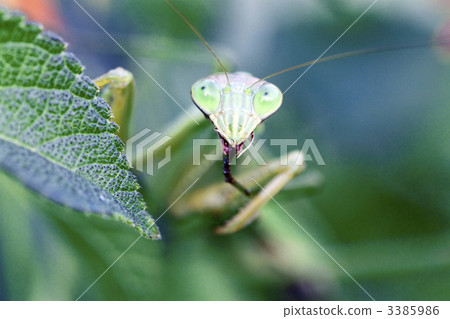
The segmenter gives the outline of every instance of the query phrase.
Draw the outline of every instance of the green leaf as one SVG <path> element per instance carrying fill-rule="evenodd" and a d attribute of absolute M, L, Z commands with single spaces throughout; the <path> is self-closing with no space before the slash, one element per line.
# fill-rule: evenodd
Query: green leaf
<path fill-rule="evenodd" d="M 110 121 L 111 115 L 110 108 L 103 99 L 98 97 L 98 89 L 90 79 L 83 74 L 83 68 L 74 55 L 65 51 L 65 44 L 57 35 L 43 31 L 41 26 L 35 23 L 26 22 L 23 16 L 0 8 L 0 167 L 27 186 L 51 200 L 80 211 L 99 214 L 121 220 L 131 225 L 145 237 L 156 239 L 161 237 L 152 217 L 146 212 L 146 206 L 141 195 L 138 191 L 139 185 L 129 170 L 130 166 L 124 154 L 124 145 L 116 135 L 119 126 Z"/>

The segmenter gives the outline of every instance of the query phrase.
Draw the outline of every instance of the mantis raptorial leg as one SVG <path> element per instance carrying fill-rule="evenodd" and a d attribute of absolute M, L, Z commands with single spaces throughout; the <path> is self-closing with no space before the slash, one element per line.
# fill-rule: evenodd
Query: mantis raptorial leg
<path fill-rule="evenodd" d="M 183 216 L 193 212 L 207 212 L 220 214 L 228 209 L 239 211 L 225 225 L 217 228 L 216 232 L 220 234 L 227 234 L 235 232 L 252 222 L 258 215 L 260 208 L 282 190 L 289 182 L 303 171 L 305 167 L 301 151 L 292 151 L 287 156 L 287 161 L 286 165 L 280 165 L 280 159 L 274 159 L 266 165 L 252 168 L 237 177 L 243 182 L 244 187 L 251 190 L 254 195 L 250 198 L 246 197 L 237 189 L 233 188 L 226 184 L 220 183 L 195 190 L 182 199 L 174 205 L 173 211 L 176 215 Z M 319 176 L 315 175 L 313 181 L 309 181 L 303 185 L 315 188 L 320 187 L 321 182 Z"/>
<path fill-rule="evenodd" d="M 223 173 L 225 177 L 225 182 L 229 183 L 245 194 L 245 195 L 250 196 L 251 194 L 250 190 L 249 190 L 240 183 L 236 181 L 231 172 L 231 164 L 230 155 L 226 154 L 223 159 L 224 164 Z"/>
<path fill-rule="evenodd" d="M 120 67 L 118 67 L 95 79 L 94 82 L 100 89 L 100 94 L 110 106 L 113 114 L 115 123 L 119 125 L 120 129 L 118 135 L 123 141 L 126 141 L 128 136 L 128 127 L 134 104 L 135 85 L 132 73 Z"/>
<path fill-rule="evenodd" d="M 304 168 L 303 157 L 302 153 L 298 151 L 294 151 L 288 154 L 288 164 L 285 166 L 278 166 L 279 171 L 265 186 L 261 186 L 256 180 L 252 178 L 253 180 L 261 189 L 250 202 L 240 209 L 238 213 L 231 218 L 225 225 L 216 229 L 216 232 L 220 234 L 227 234 L 235 232 L 252 222 L 258 215 L 260 208 L 270 200 L 286 186 L 294 177 L 302 172 Z"/>

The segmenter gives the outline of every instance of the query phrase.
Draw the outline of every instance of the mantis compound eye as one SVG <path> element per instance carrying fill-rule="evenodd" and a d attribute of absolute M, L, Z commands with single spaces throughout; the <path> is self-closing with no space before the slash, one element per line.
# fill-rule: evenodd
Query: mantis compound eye
<path fill-rule="evenodd" d="M 279 88 L 274 85 L 270 83 L 266 83 L 259 88 L 256 92 L 253 102 L 255 112 L 261 117 L 261 121 L 267 118 L 271 115 L 278 110 L 282 103 L 282 93 Z"/>
<path fill-rule="evenodd" d="M 203 79 L 198 81 L 192 86 L 191 91 L 191 96 L 193 100 L 196 105 L 201 111 L 207 115 L 217 112 L 220 102 L 220 96 L 221 98 L 220 90 L 214 81 L 207 79 Z"/>

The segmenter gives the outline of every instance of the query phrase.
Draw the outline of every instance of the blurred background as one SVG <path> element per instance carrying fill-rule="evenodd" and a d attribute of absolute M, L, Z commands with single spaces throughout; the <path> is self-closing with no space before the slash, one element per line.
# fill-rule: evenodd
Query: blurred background
<path fill-rule="evenodd" d="M 310 169 L 320 171 L 324 180 L 323 188 L 311 194 L 284 191 L 276 199 L 376 300 L 449 300 L 450 289 L 450 68 L 447 49 L 429 47 L 355 57 L 315 65 L 285 94 L 282 108 L 269 119 L 258 138 L 297 138 L 300 147 L 305 139 L 313 139 L 327 165 L 321 167 L 309 162 Z M 219 237 L 213 233 L 214 217 L 196 216 L 179 219 L 167 213 L 158 223 L 162 232 L 163 241 L 139 240 L 80 300 L 367 300 L 371 299 L 273 202 L 269 202 L 254 224 L 233 235 Z M 89 217 L 52 203 L 26 189 L 12 178 L 0 171 L 0 300 L 75 300 L 139 235 L 130 227 L 94 216 Z M 373 1 L 264 0 L 196 1 L 173 1 L 211 45 L 217 56 L 236 71 L 248 71 L 259 78 L 288 67 L 317 58 Z M 217 70 L 216 63 L 208 51 L 163 0 L 95 1 L 77 0 L 170 94 L 194 115 L 197 111 L 190 101 L 189 90 L 193 82 Z M 74 1 L 49 1 L 2 0 L 1 5 L 20 10 L 49 29 L 61 35 L 85 66 L 87 75 L 94 78 L 119 65 L 133 72 L 136 79 L 136 104 L 130 134 L 146 129 L 163 132 L 185 114 L 86 14 Z M 380 0 L 329 50 L 328 55 L 362 48 L 426 42 L 449 29 L 450 7 L 448 1 L 386 1 Z M 157 218 L 170 204 L 166 197 L 176 185 L 162 182 L 173 167 L 169 164 L 154 176 L 139 176 L 151 214 Z M 284 91 L 304 70 L 296 70 L 270 79 Z M 267 146 L 266 155 L 277 157 L 277 149 Z M 222 179 L 219 168 L 217 182 Z"/>

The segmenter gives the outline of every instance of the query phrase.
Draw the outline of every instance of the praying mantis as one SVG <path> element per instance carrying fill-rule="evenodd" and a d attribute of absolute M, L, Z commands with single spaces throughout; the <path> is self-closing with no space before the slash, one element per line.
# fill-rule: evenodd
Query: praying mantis
<path fill-rule="evenodd" d="M 279 165 L 276 160 L 263 167 L 255 168 L 235 179 L 231 172 L 231 161 L 245 152 L 249 146 L 243 144 L 249 140 L 253 140 L 253 133 L 260 123 L 272 115 L 280 108 L 283 95 L 280 89 L 269 82 L 265 81 L 268 77 L 261 79 L 254 77 L 248 73 L 227 73 L 225 69 L 208 44 L 196 29 L 170 1 L 166 0 L 168 4 L 188 25 L 212 53 L 221 67 L 221 72 L 201 79 L 192 85 L 191 94 L 194 103 L 206 117 L 212 122 L 222 144 L 225 181 L 235 187 L 221 183 L 206 186 L 196 189 L 182 198 L 173 205 L 172 210 L 175 214 L 182 215 L 196 211 L 209 211 L 220 212 L 224 207 L 233 203 L 234 210 L 239 212 L 223 226 L 216 229 L 219 234 L 232 233 L 247 225 L 257 217 L 260 209 L 292 180 L 304 170 L 305 166 L 302 160 L 303 154 L 297 150 L 288 154 L 287 165 Z M 169 145 L 174 148 L 182 142 L 183 138 L 199 128 L 190 123 L 191 119 L 186 119 L 187 122 L 179 123 L 166 134 L 173 138 L 153 154 L 153 158 L 163 157 L 163 152 Z M 276 75 L 291 70 L 321 62 L 335 59 L 402 48 L 398 45 L 393 47 L 360 50 L 334 55 L 295 66 L 273 74 Z M 183 175 L 169 199 L 170 203 L 176 200 L 175 194 L 180 194 L 193 179 L 194 175 L 201 176 L 214 164 L 202 162 L 201 168 L 195 167 Z M 320 184 L 321 178 L 317 176 L 308 186 L 316 187 Z M 206 128 L 208 123 L 199 117 L 195 118 Z M 96 81 L 99 86 L 104 86 L 104 79 Z"/>

